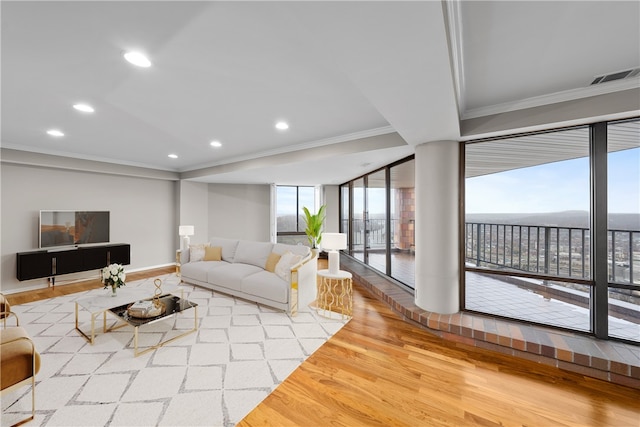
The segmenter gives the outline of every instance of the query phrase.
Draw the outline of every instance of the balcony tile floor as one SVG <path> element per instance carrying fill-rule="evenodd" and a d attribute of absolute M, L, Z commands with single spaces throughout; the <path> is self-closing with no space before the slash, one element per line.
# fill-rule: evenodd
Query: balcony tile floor
<path fill-rule="evenodd" d="M 426 311 L 415 305 L 413 294 L 399 286 L 393 280 L 346 256 L 341 256 L 341 268 L 352 273 L 355 281 L 389 304 L 395 310 L 411 321 L 446 339 L 527 359 L 619 384 L 640 389 L 640 346 L 609 340 L 600 340 L 588 335 L 507 320 L 477 313 L 461 312 L 451 315 L 442 315 Z M 569 313 L 567 307 L 551 308 L 547 303 L 544 314 L 553 319 L 554 324 L 588 330 L 588 311 L 581 313 L 582 309 Z M 513 301 L 512 307 L 496 306 L 495 310 L 510 310 L 504 313 L 522 313 L 523 290 L 519 292 L 509 296 Z M 504 291 L 511 292 L 516 286 L 507 285 L 510 289 Z M 490 305 L 493 299 L 487 298 L 485 302 Z M 631 324 L 632 329 L 639 326 Z M 580 308 L 572 305 L 574 309 Z"/>

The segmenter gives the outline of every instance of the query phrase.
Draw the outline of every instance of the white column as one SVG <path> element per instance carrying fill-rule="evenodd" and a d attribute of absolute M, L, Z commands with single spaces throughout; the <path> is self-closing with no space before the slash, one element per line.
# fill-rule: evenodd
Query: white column
<path fill-rule="evenodd" d="M 459 312 L 459 143 L 455 141 L 435 141 L 416 146 L 415 160 L 416 221 L 415 226 L 416 239 L 415 260 L 415 304 L 428 311 L 444 314 L 450 314 Z"/>

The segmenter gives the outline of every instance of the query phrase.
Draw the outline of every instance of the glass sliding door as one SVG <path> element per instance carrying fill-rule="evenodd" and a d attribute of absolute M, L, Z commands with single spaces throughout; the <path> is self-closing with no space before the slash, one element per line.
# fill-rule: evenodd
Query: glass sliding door
<path fill-rule="evenodd" d="M 349 219 L 350 215 L 349 213 L 350 209 L 350 188 L 349 184 L 345 184 L 340 186 L 340 228 L 339 232 L 347 234 L 348 238 L 350 238 L 350 223 Z M 347 243 L 350 244 L 350 242 Z"/>
<path fill-rule="evenodd" d="M 608 279 L 609 283 L 608 296 L 608 330 L 610 336 L 638 342 L 640 338 L 640 120 L 609 124 L 607 131 L 607 145 L 608 149 L 607 162 L 608 181 L 607 185 L 608 205 Z"/>
<path fill-rule="evenodd" d="M 363 177 L 354 181 L 352 187 L 352 202 L 353 210 L 351 220 L 351 224 L 350 235 L 352 256 L 360 261 L 365 262 L 365 219 L 366 215 L 365 206 L 365 182 Z"/>
<path fill-rule="evenodd" d="M 386 168 L 381 170 L 367 175 L 366 200 L 365 219 L 364 225 L 365 227 L 365 258 L 367 263 L 372 267 L 384 274 L 388 274 L 387 269 L 387 243 L 389 235 L 387 227 L 388 214 L 387 211 Z"/>
<path fill-rule="evenodd" d="M 415 159 L 390 167 L 390 192 L 391 252 L 391 276 L 407 285 L 413 289 L 415 288 Z"/>

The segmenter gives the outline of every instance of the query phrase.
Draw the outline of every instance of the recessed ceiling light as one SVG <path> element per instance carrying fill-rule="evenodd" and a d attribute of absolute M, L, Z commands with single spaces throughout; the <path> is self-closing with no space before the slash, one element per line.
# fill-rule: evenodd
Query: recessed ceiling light
<path fill-rule="evenodd" d="M 211 141 L 210 144 L 212 147 L 218 148 L 222 146 L 221 142 L 216 140 L 213 141 Z"/>
<path fill-rule="evenodd" d="M 286 122 L 282 121 L 276 123 L 275 127 L 280 130 L 286 130 L 290 127 L 289 126 Z"/>
<path fill-rule="evenodd" d="M 73 105 L 73 108 L 82 112 L 91 113 L 95 112 L 94 108 L 87 104 L 78 103 Z"/>
<path fill-rule="evenodd" d="M 124 57 L 125 59 L 132 64 L 137 66 L 146 68 L 151 66 L 151 62 L 145 55 L 140 52 L 135 51 L 125 52 Z"/>
<path fill-rule="evenodd" d="M 55 129 L 49 129 L 51 130 L 47 130 L 47 134 L 51 136 L 57 137 L 61 137 L 64 136 L 64 133 L 59 130 Z"/>
<path fill-rule="evenodd" d="M 178 157 L 178 155 L 174 154 L 169 154 L 168 157 L 173 159 L 177 159 Z"/>

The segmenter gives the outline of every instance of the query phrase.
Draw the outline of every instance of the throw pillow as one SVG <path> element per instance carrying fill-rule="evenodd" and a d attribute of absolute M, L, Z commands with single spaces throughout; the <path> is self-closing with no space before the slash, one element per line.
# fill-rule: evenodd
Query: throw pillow
<path fill-rule="evenodd" d="M 205 250 L 203 261 L 221 261 L 222 257 L 222 247 L 218 246 L 213 247 L 209 246 L 205 246 L 204 250 Z"/>
<path fill-rule="evenodd" d="M 205 253 L 205 246 L 209 246 L 208 245 L 202 244 L 195 244 L 193 245 L 189 245 L 190 253 L 190 262 L 193 262 L 202 261 L 204 257 Z"/>
<path fill-rule="evenodd" d="M 276 265 L 275 269 L 275 273 L 280 277 L 287 282 L 291 282 L 291 268 L 303 258 L 288 251 L 285 254 L 281 255 L 280 259 Z"/>
<path fill-rule="evenodd" d="M 281 259 L 281 255 L 271 252 L 273 253 L 270 253 L 267 259 L 265 266 L 265 270 L 271 272 L 275 272 L 275 268 L 280 259 Z"/>

